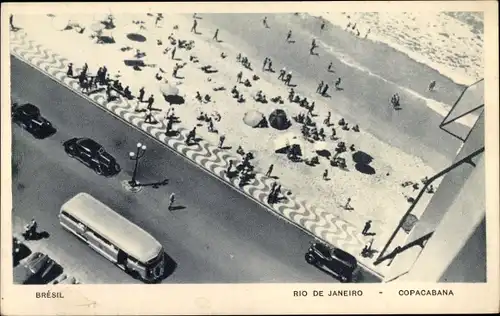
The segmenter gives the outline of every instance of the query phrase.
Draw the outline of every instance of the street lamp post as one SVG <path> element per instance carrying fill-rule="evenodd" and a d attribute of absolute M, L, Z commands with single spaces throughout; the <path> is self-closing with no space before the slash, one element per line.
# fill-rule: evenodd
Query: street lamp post
<path fill-rule="evenodd" d="M 146 150 L 146 146 L 140 143 L 137 143 L 137 149 L 135 153 L 130 151 L 129 156 L 130 159 L 135 161 L 135 164 L 132 178 L 129 182 L 130 186 L 135 188 L 138 184 L 136 180 L 136 178 L 138 166 L 139 159 L 141 159 L 145 154 Z"/>

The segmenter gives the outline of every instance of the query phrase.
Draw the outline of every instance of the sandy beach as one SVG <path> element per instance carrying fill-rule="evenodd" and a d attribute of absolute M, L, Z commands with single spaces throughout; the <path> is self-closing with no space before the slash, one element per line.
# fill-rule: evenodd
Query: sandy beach
<path fill-rule="evenodd" d="M 159 73 L 172 84 L 177 85 L 186 100 L 186 104 L 174 106 L 176 114 L 182 119 L 180 125 L 190 129 L 200 123 L 196 118 L 201 110 L 207 113 L 219 112 L 223 118 L 215 126 L 219 133 L 209 133 L 205 125 L 198 126 L 198 135 L 216 144 L 221 134 L 226 135 L 226 144 L 233 153 L 239 145 L 255 154 L 254 165 L 264 174 L 270 164 L 274 164 L 273 174 L 286 190 L 306 199 L 312 204 L 361 227 L 366 220 L 373 220 L 373 231 L 377 233 L 375 248 L 383 242 L 387 231 L 392 229 L 409 205 L 405 197 L 417 194 L 412 189 L 400 186 L 405 181 L 419 182 L 422 178 L 431 176 L 451 162 L 460 145 L 459 141 L 441 131 L 439 125 L 443 118 L 442 110 L 451 105 L 464 88 L 437 71 L 382 43 L 362 39 L 330 23 L 325 31 L 320 32 L 318 19 L 290 14 L 268 15 L 269 30 L 261 26 L 262 14 L 219 15 L 215 14 L 202 14 L 198 27 L 199 34 L 189 33 L 193 19 L 190 15 L 166 15 L 159 27 L 154 26 L 155 17 L 144 14 L 116 16 L 116 28 L 110 32 L 117 43 L 102 45 L 95 44 L 86 34 L 54 30 L 49 16 L 27 18 L 18 16 L 19 24 L 42 44 L 64 56 L 78 67 L 87 62 L 92 73 L 105 64 L 112 74 L 120 73 L 120 80 L 136 94 L 140 87 L 146 86 L 146 97 L 153 93 L 157 101 L 154 106 L 163 110 L 157 115 L 160 120 L 169 108 L 157 89 L 159 82 L 153 77 Z M 291 117 L 305 110 L 296 104 L 257 103 L 250 97 L 261 89 L 269 98 L 280 95 L 285 100 L 290 89 L 276 78 L 281 67 L 292 70 L 296 93 L 315 102 L 314 119 L 330 136 L 330 129 L 322 123 L 328 111 L 332 112 L 331 120 L 335 125 L 339 140 L 326 142 L 331 152 L 340 140 L 370 155 L 373 159 L 374 174 L 365 174 L 357 171 L 349 150 L 345 154 L 347 170 L 331 167 L 326 158 L 320 158 L 320 165 L 313 167 L 289 161 L 286 157 L 275 153 L 274 140 L 287 132 L 300 137 L 300 126 Z M 250 110 L 260 111 L 267 117 L 276 108 L 285 110 L 293 125 L 285 132 L 271 128 L 256 129 L 243 124 L 242 117 Z M 170 32 L 178 38 L 195 41 L 195 48 L 191 51 L 178 50 L 177 57 L 188 65 L 179 72 L 185 79 L 171 79 L 171 70 L 176 61 L 161 52 L 167 45 Z M 120 47 L 131 46 L 147 53 L 145 61 L 157 66 L 138 72 L 123 65 L 123 60 L 131 57 L 136 52 L 121 52 Z M 230 90 L 236 83 L 236 75 L 241 70 L 245 79 L 256 73 L 260 78 L 249 88 L 237 85 L 248 101 L 240 104 L 231 97 Z M 131 30 L 138 31 L 131 21 L 144 20 L 146 29 L 142 32 L 148 39 L 143 43 L 133 43 L 124 35 Z M 330 83 L 331 98 L 325 98 L 314 93 L 320 80 Z M 395 92 L 401 95 L 402 111 L 396 111 L 389 106 L 389 99 Z M 343 117 L 351 126 L 358 124 L 361 132 L 343 131 L 336 123 Z M 235 60 L 238 53 L 248 57 L 253 67 L 253 72 L 243 68 Z M 314 143 L 303 140 L 303 154 L 305 158 L 314 156 Z M 261 71 L 264 57 L 272 58 L 275 73 Z M 311 38 L 319 38 L 318 56 L 308 55 Z M 213 96 L 210 103 L 202 104 L 194 98 L 196 91 Z M 218 72 L 208 76 L 199 70 L 199 66 L 211 64 Z M 83 24 L 92 22 L 96 18 L 73 15 L 71 19 Z M 333 83 L 338 77 L 342 78 L 342 91 L 334 91 Z M 351 197 L 354 210 L 348 212 L 341 207 Z M 286 34 L 292 28 L 294 44 L 285 43 Z M 436 92 L 426 91 L 431 80 L 438 82 Z M 212 40 L 215 29 L 219 29 L 220 43 Z M 324 169 L 329 170 L 329 181 L 322 180 Z M 190 55 L 196 55 L 200 63 L 189 62 Z M 335 74 L 325 70 L 331 61 Z M 224 86 L 226 90 L 214 92 L 213 87 Z M 427 195 L 420 207 L 424 207 L 431 195 Z M 227 58 L 220 58 L 221 53 L 227 54 Z M 464 129 L 472 122 L 465 122 Z"/>

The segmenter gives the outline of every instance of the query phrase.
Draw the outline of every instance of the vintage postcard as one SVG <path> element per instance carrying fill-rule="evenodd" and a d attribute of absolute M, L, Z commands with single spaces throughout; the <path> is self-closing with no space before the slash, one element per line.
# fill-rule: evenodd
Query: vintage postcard
<path fill-rule="evenodd" d="M 498 5 L 495 1 L 351 2 L 15 3 L 2 5 L 1 315 L 292 314 L 499 312 L 498 85 Z"/>

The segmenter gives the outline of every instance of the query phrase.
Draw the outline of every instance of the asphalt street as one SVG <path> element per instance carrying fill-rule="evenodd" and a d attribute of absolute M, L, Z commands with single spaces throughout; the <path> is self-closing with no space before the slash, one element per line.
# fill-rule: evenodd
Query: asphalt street
<path fill-rule="evenodd" d="M 99 199 L 133 222 L 139 225 L 158 239 L 173 262 L 171 274 L 163 281 L 167 283 L 293 282 L 338 282 L 329 275 L 307 264 L 303 258 L 312 238 L 295 227 L 278 218 L 254 202 L 246 198 L 145 135 L 68 90 L 15 58 L 11 58 L 11 93 L 14 100 L 34 103 L 40 108 L 43 115 L 55 125 L 58 133 L 46 139 L 38 140 L 18 126 L 13 126 L 13 220 L 26 222 L 35 216 L 41 229 L 51 234 L 47 241 L 64 257 L 63 266 L 77 266 L 91 283 L 133 283 L 137 282 L 60 227 L 57 217 L 61 204 L 79 192 L 87 192 Z M 118 161 L 123 170 L 116 176 L 107 178 L 98 175 L 78 161 L 67 156 L 61 144 L 72 137 L 89 137 L 101 143 Z M 146 144 L 148 149 L 139 166 L 138 180 L 145 183 L 169 178 L 169 184 L 158 189 L 148 188 L 134 194 L 125 190 L 120 182 L 131 178 L 133 163 L 128 158 L 128 153 L 135 148 L 137 141 Z M 171 212 L 167 211 L 168 197 L 173 191 L 176 195 L 176 204 L 185 207 Z M 376 278 L 363 271 L 363 282 L 377 282 Z"/>
<path fill-rule="evenodd" d="M 334 111 L 345 117 L 347 121 L 359 123 L 359 127 L 385 142 L 415 156 L 422 158 L 424 162 L 437 170 L 444 168 L 453 160 L 461 142 L 438 128 L 444 118 L 426 106 L 424 102 L 405 90 L 410 89 L 427 98 L 436 100 L 451 105 L 457 100 L 463 88 L 426 66 L 415 61 L 387 46 L 356 38 L 352 35 L 333 26 L 329 26 L 320 34 L 320 19 L 303 20 L 292 14 L 202 14 L 203 19 L 199 21 L 198 30 L 206 37 L 211 37 L 216 28 L 222 29 L 218 37 L 227 41 L 219 45 L 233 45 L 251 59 L 254 69 L 261 69 L 265 56 L 272 59 L 276 73 L 268 73 L 264 75 L 276 78 L 281 68 L 285 67 L 293 72 L 292 82 L 298 85 L 295 89 L 299 94 L 303 91 L 311 92 L 316 90 L 318 83 L 323 80 L 330 85 L 328 102 Z M 389 103 L 389 99 L 395 93 L 400 93 L 402 110 L 394 111 Z M 316 55 L 310 55 L 309 50 L 313 37 L 324 43 L 315 49 Z M 435 79 L 439 89 L 435 92 L 427 92 L 427 85 Z M 338 76 L 342 78 L 342 91 L 335 91 L 334 83 Z M 289 30 L 293 32 L 292 38 L 295 42 L 290 44 L 285 41 L 286 35 Z M 264 28 L 261 21 L 266 15 L 270 28 Z M 335 73 L 328 73 L 327 68 L 332 61 Z M 365 67 L 374 73 L 370 74 L 353 65 Z M 339 55 L 348 60 L 348 64 L 341 61 Z M 459 131 L 469 128 L 461 126 Z"/>

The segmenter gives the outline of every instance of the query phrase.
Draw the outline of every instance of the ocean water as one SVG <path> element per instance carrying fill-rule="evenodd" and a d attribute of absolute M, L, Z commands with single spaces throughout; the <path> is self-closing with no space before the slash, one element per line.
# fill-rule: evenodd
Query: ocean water
<path fill-rule="evenodd" d="M 312 16 L 321 18 L 328 23 L 338 26 L 356 34 L 359 30 L 359 36 L 374 41 L 384 43 L 408 56 L 413 59 L 430 67 L 459 84 L 469 85 L 484 77 L 484 53 L 483 49 L 484 37 L 484 18 L 482 13 L 478 12 L 346 12 L 328 12 L 323 14 Z"/>

